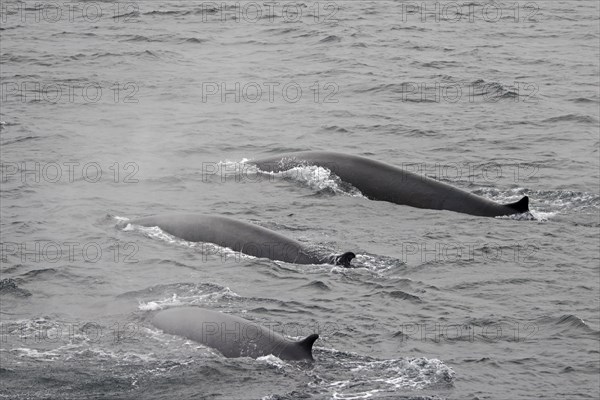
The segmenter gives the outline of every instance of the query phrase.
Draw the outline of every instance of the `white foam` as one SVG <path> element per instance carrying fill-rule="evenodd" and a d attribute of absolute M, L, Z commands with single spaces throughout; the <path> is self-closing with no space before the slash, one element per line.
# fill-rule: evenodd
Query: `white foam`
<path fill-rule="evenodd" d="M 327 388 L 332 392 L 332 397 L 339 399 L 358 399 L 369 398 L 379 392 L 387 393 L 402 390 L 422 390 L 438 384 L 451 382 L 455 374 L 453 370 L 437 359 L 416 358 L 412 359 L 383 360 L 369 361 L 348 361 L 343 363 L 352 375 L 349 379 L 332 381 L 327 384 Z M 360 386 L 364 391 L 357 392 L 353 391 Z"/>
<path fill-rule="evenodd" d="M 323 167 L 312 165 L 302 165 L 293 167 L 279 172 L 261 171 L 261 173 L 284 179 L 294 180 L 302 183 L 315 190 L 320 191 L 326 189 L 330 189 L 335 193 L 349 195 L 355 197 L 364 197 L 359 190 L 347 184 L 342 185 L 342 181 L 328 169 Z"/>
<path fill-rule="evenodd" d="M 18 356 L 23 357 L 33 358 L 42 361 L 53 361 L 59 358 L 60 354 L 55 350 L 42 351 L 37 349 L 27 348 L 15 348 L 11 350 L 22 354 Z"/>
<path fill-rule="evenodd" d="M 143 302 L 139 302 L 138 309 L 144 311 L 149 311 L 160 310 L 172 306 L 184 304 L 177 299 L 177 295 L 173 294 L 171 298 L 155 301 L 150 301 L 146 303 Z"/>
<path fill-rule="evenodd" d="M 200 304 L 213 303 L 217 302 L 224 297 L 239 297 L 239 295 L 234 292 L 229 288 L 225 287 L 219 291 L 203 294 L 201 293 L 188 296 L 178 296 L 176 293 L 169 297 L 159 300 L 144 302 L 140 301 L 138 305 L 138 309 L 144 311 L 153 311 L 160 310 L 175 306 Z"/>
<path fill-rule="evenodd" d="M 277 357 L 273 355 L 269 355 L 265 356 L 259 357 L 257 359 L 258 362 L 262 362 L 275 367 L 279 369 L 283 369 L 287 364 L 284 361 Z"/>
<path fill-rule="evenodd" d="M 554 217 L 560 213 L 556 212 L 541 212 L 543 211 L 530 210 L 530 212 L 537 221 L 542 222 L 548 221 L 549 219 Z"/>

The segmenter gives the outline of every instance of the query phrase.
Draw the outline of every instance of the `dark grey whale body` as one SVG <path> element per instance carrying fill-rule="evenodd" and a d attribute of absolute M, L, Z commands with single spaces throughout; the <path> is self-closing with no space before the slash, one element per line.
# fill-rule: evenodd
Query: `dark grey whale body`
<path fill-rule="evenodd" d="M 308 151 L 283 154 L 248 162 L 267 172 L 281 172 L 297 166 L 308 165 L 315 165 L 328 169 L 342 180 L 352 185 L 368 198 L 374 200 L 380 200 L 419 208 L 454 211 L 479 216 L 495 217 L 527 212 L 529 200 L 527 196 L 512 204 L 499 204 L 427 177 L 410 172 L 385 163 L 358 156 L 332 152 L 314 151 Z"/>
<path fill-rule="evenodd" d="M 211 243 L 237 251 L 248 255 L 299 264 L 320 264 L 327 263 L 341 265 L 348 267 L 355 254 L 348 252 L 338 256 L 334 255 L 323 256 L 308 250 L 299 242 L 291 239 L 271 230 L 252 224 L 235 220 L 227 217 L 197 214 L 167 214 L 141 218 L 131 221 L 132 224 L 150 227 L 157 226 L 164 231 L 179 238 L 193 242 L 202 242 Z"/>
<path fill-rule="evenodd" d="M 185 337 L 210 347 L 216 349 L 226 357 L 234 358 L 239 357 L 250 357 L 255 358 L 269 355 L 273 355 L 283 360 L 313 360 L 312 353 L 312 346 L 319 336 L 315 333 L 300 341 L 291 341 L 271 330 L 239 317 L 195 307 L 181 307 L 160 311 L 154 316 L 152 324 L 167 333 Z"/>

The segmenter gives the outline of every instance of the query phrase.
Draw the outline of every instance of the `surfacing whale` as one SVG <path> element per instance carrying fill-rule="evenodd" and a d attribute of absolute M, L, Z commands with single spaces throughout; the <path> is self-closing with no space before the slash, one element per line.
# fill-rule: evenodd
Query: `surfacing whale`
<path fill-rule="evenodd" d="M 270 172 L 281 172 L 300 166 L 315 165 L 328 169 L 342 180 L 352 185 L 368 198 L 372 200 L 379 200 L 426 209 L 447 210 L 479 216 L 496 217 L 528 212 L 529 197 L 525 196 L 517 202 L 509 204 L 499 204 L 484 198 L 427 177 L 404 170 L 388 164 L 363 157 L 332 152 L 316 151 L 307 151 L 283 154 L 248 162 L 257 166 L 261 171 Z"/>
<path fill-rule="evenodd" d="M 200 242 L 211 243 L 237 251 L 252 256 L 299 264 L 321 264 L 326 263 L 350 267 L 350 262 L 356 255 L 350 251 L 340 255 L 320 255 L 307 249 L 299 242 L 260 226 L 235 220 L 227 217 L 197 214 L 166 214 L 135 219 L 129 223 L 149 227 L 157 226 L 162 230 L 176 237 L 192 242 Z"/>
<path fill-rule="evenodd" d="M 232 358 L 243 357 L 249 357 L 256 358 L 269 355 L 273 355 L 283 360 L 308 360 L 313 361 L 312 352 L 312 346 L 319 336 L 318 334 L 312 334 L 300 341 L 293 341 L 286 338 L 270 329 L 258 325 L 248 320 L 235 316 L 196 307 L 179 307 L 160 311 L 153 317 L 152 324 L 167 333 L 183 337 L 200 343 L 217 350 L 226 357 Z"/>

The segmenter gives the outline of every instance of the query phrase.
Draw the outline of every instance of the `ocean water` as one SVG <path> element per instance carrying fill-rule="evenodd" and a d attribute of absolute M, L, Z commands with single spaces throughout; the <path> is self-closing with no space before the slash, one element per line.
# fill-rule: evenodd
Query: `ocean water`
<path fill-rule="evenodd" d="M 597 399 L 600 395 L 600 258 L 599 117 L 600 7 L 598 1 L 470 2 L 353 1 L 299 2 L 100 1 L 60 2 L 4 0 L 1 5 L 0 126 L 1 162 L 0 399 L 144 398 L 279 399 Z M 299 150 L 328 150 L 371 157 L 503 203 L 529 195 L 531 214 L 510 217 L 484 218 L 368 200 L 324 170 L 310 166 L 274 175 L 260 174 L 244 161 Z M 178 240 L 158 230 L 129 226 L 129 219 L 167 212 L 214 213 L 261 225 L 327 252 L 354 251 L 356 268 L 287 264 Z M 318 332 L 313 364 L 281 361 L 275 357 L 229 359 L 196 343 L 160 332 L 148 322 L 157 310 L 184 305 L 195 305 L 241 316 L 296 339 Z"/>

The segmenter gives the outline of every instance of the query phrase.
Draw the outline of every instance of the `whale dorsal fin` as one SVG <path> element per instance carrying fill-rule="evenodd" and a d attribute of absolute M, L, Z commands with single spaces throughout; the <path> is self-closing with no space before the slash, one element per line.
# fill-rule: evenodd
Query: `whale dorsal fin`
<path fill-rule="evenodd" d="M 519 213 L 523 213 L 529 211 L 529 206 L 528 208 L 529 202 L 529 198 L 528 196 L 524 196 L 523 198 L 518 201 L 514 203 L 508 204 L 506 204 L 506 206 L 511 208 L 518 212 Z"/>
<path fill-rule="evenodd" d="M 350 265 L 351 261 L 357 256 L 352 252 L 347 252 L 335 257 L 335 264 L 337 265 L 341 265 L 345 267 L 350 267 Z"/>
<path fill-rule="evenodd" d="M 319 334 L 311 334 L 304 339 L 296 343 L 303 351 L 307 352 L 310 357 L 309 357 L 312 361 L 312 348 L 315 341 L 319 338 Z"/>

